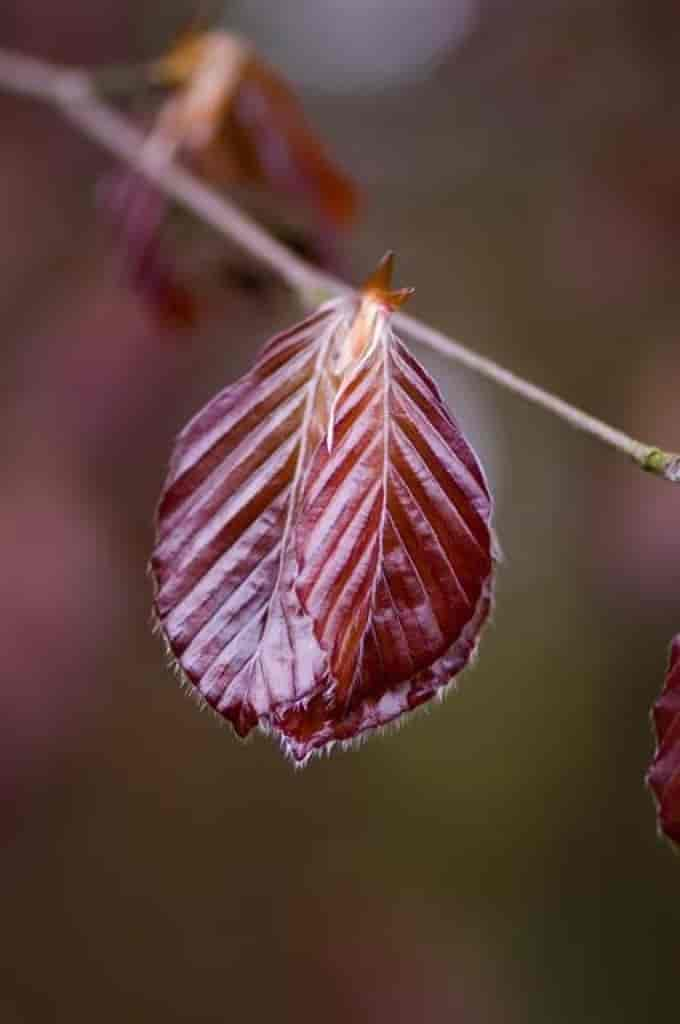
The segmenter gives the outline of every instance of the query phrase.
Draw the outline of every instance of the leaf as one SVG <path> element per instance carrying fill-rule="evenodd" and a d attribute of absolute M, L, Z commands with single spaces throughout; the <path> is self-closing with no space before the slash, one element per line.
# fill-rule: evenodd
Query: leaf
<path fill-rule="evenodd" d="M 356 214 L 357 196 L 353 182 L 328 155 L 305 116 L 302 106 L 285 80 L 261 60 L 246 41 L 226 31 L 191 31 L 184 33 L 170 52 L 150 66 L 150 79 L 171 89 L 158 110 L 147 143 L 157 154 L 159 160 L 185 158 L 193 170 L 213 186 L 233 188 L 238 185 L 256 193 L 258 216 L 269 220 L 274 235 L 298 227 L 319 264 L 332 267 L 339 233 L 349 226 Z M 165 236 L 171 208 L 166 196 L 138 173 L 127 171 L 108 190 L 106 207 L 117 222 L 124 249 L 126 277 L 164 326 L 187 327 L 195 325 L 199 308 L 194 280 L 182 276 L 182 268 Z M 293 210 L 285 209 L 288 199 Z"/>
<path fill-rule="evenodd" d="M 346 228 L 355 218 L 358 204 L 356 188 L 350 178 L 333 161 L 310 126 L 298 99 L 282 77 L 261 60 L 252 60 L 245 71 L 240 87 L 235 97 L 230 130 L 244 178 L 258 181 L 312 209 L 324 227 L 336 231 Z"/>
<path fill-rule="evenodd" d="M 491 501 L 480 465 L 448 411 L 434 382 L 394 335 L 389 323 L 389 302 L 369 291 L 344 348 L 350 361 L 332 415 L 327 444 L 318 446 L 309 468 L 295 531 L 299 567 L 296 588 L 303 607 L 313 620 L 316 637 L 327 654 L 333 683 L 329 692 L 317 695 L 305 713 L 284 711 L 276 722 L 298 757 L 331 739 L 344 739 L 388 721 L 429 698 L 468 662 L 489 609 L 493 561 L 490 525 Z"/>
<path fill-rule="evenodd" d="M 256 724 L 275 733 L 295 760 L 305 761 L 312 752 L 386 724 L 440 693 L 472 657 L 491 605 L 493 563 L 490 495 L 479 463 L 446 408 L 435 383 L 392 333 L 389 314 L 410 292 L 389 290 L 390 258 L 366 285 L 361 299 L 337 300 L 268 344 L 249 374 L 214 398 L 180 435 L 159 509 L 157 542 L 151 563 L 157 586 L 155 608 L 170 648 L 182 670 L 207 701 L 245 736 Z"/>
<path fill-rule="evenodd" d="M 329 303 L 310 318 L 268 343 L 251 372 L 218 395 L 192 420 L 179 437 L 158 512 L 157 542 L 151 561 L 157 588 L 155 608 L 170 649 L 184 673 L 213 707 L 231 721 L 239 734 L 246 735 L 258 721 L 265 725 L 274 707 L 304 698 L 324 675 L 324 660 L 308 620 L 302 614 L 295 595 L 292 531 L 302 472 L 311 452 L 324 434 L 334 387 L 329 360 L 337 336 L 352 308 L 346 303 Z"/>
<path fill-rule="evenodd" d="M 653 709 L 653 720 L 657 737 L 657 748 L 646 780 L 655 797 L 660 830 L 674 843 L 680 845 L 680 633 L 672 642 L 664 688 Z"/>

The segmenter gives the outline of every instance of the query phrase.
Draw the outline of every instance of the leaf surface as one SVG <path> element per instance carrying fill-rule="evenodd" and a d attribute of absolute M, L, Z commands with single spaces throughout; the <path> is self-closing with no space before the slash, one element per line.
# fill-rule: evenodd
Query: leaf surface
<path fill-rule="evenodd" d="M 656 799 L 660 830 L 674 843 L 680 845 L 680 633 L 672 643 L 668 668 L 662 692 L 654 706 L 652 715 L 657 737 L 657 748 L 646 779 Z"/>
<path fill-rule="evenodd" d="M 295 760 L 304 761 L 313 752 L 387 724 L 442 692 L 473 656 L 491 605 L 494 561 L 490 494 L 478 460 L 446 407 L 436 384 L 392 332 L 390 314 L 410 295 L 410 289 L 390 290 L 392 257 L 388 254 L 364 287 L 362 297 L 328 303 L 317 314 L 268 343 L 250 373 L 212 400 L 179 436 L 159 509 L 157 542 L 151 563 L 157 584 L 156 611 L 171 650 L 184 673 L 207 701 L 244 736 L 257 724 L 275 733 Z"/>
<path fill-rule="evenodd" d="M 302 471 L 325 429 L 334 386 L 329 360 L 346 307 L 332 302 L 315 315 L 269 343 L 249 374 L 219 394 L 192 420 L 179 437 L 158 512 L 157 541 L 151 562 L 157 588 L 155 608 L 169 646 L 186 676 L 213 707 L 231 721 L 241 736 L 247 734 L 258 721 L 266 723 L 273 707 L 303 698 L 323 675 L 324 660 L 308 619 L 302 614 L 294 592 L 295 558 L 291 537 Z"/>
<path fill-rule="evenodd" d="M 491 500 L 479 463 L 447 409 L 433 380 L 393 334 L 386 319 L 378 322 L 372 343 L 347 373 L 335 405 L 327 444 L 319 446 L 311 462 L 295 532 L 298 564 L 297 591 L 322 648 L 327 652 L 333 687 L 315 696 L 303 716 L 295 709 L 284 709 L 279 726 L 299 758 L 331 739 L 343 739 L 389 721 L 433 696 L 471 657 L 490 605 L 492 567 Z"/>
<path fill-rule="evenodd" d="M 336 742 L 349 743 L 368 731 L 388 725 L 445 691 L 476 654 L 481 630 L 487 620 L 492 604 L 492 588 L 490 579 L 486 583 L 475 613 L 449 651 L 429 667 L 412 678 L 394 686 L 389 686 L 381 693 L 377 687 L 370 693 L 370 688 L 361 686 L 354 691 L 349 702 L 339 702 L 332 688 L 314 694 L 304 705 L 282 707 L 275 712 L 274 723 L 281 737 L 284 749 L 298 762 L 305 762 L 313 752 L 332 746 Z"/>

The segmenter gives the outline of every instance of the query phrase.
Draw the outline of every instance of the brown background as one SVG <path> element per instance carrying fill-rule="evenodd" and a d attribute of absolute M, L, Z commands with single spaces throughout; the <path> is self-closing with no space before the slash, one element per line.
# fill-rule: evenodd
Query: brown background
<path fill-rule="evenodd" d="M 680 862 L 656 839 L 653 808 L 641 782 L 652 748 L 646 713 L 661 683 L 667 642 L 680 627 L 680 495 L 559 423 L 421 351 L 489 465 L 498 496 L 497 523 L 505 553 L 495 617 L 461 692 L 398 731 L 296 773 L 265 738 L 243 746 L 180 692 L 149 629 L 151 521 L 173 434 L 200 402 L 243 369 L 256 345 L 299 313 L 281 289 L 260 298 L 222 290 L 202 331 L 183 339 L 160 334 L 121 281 L 113 238 L 95 203 L 94 181 L 111 167 L 104 155 L 46 110 L 0 96 L 0 450 L 3 454 L 0 517 L 0 841 L 0 1016 L 3 1022 L 288 1020 L 292 1021 L 631 1022 L 672 1018 L 677 1011 L 680 940 Z M 364 189 L 364 218 L 346 253 L 351 274 L 360 278 L 388 245 L 399 252 L 400 282 L 418 288 L 412 310 L 480 350 L 647 440 L 679 448 L 680 12 L 671 0 L 583 3 L 492 0 L 478 7 L 466 33 L 418 77 L 400 77 L 400 46 L 412 45 L 415 22 L 388 16 L 374 47 L 393 72 L 379 89 L 367 84 L 347 43 L 344 82 L 307 69 L 284 32 L 274 41 L 246 4 L 226 4 L 223 24 L 261 32 L 261 45 L 303 88 L 310 115 Z M 5 0 L 0 10 L 0 44 L 75 64 L 121 63 L 157 53 L 191 12 L 190 3 Z M 326 2 L 336 18 L 339 5 L 365 54 L 362 5 Z M 423 3 L 419 19 L 453 17 L 457 4 Z M 287 34 L 297 33 L 292 4 Z"/>

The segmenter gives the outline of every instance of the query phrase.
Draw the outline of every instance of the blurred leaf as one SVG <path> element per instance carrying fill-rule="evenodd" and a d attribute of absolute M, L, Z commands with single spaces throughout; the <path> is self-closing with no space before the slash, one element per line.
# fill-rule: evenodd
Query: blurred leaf
<path fill-rule="evenodd" d="M 660 830 L 675 844 L 680 844 L 680 633 L 672 642 L 669 663 L 663 690 L 654 706 L 652 714 L 658 742 L 653 761 L 647 776 L 647 781 L 656 799 Z"/>
<path fill-rule="evenodd" d="M 327 155 L 320 141 L 308 124 L 299 101 L 282 77 L 261 61 L 253 60 L 247 68 L 235 99 L 231 132 L 244 177 L 263 184 L 313 210 L 322 228 L 333 231 L 347 227 L 356 218 L 357 194 L 353 183 Z"/>
<path fill-rule="evenodd" d="M 255 55 L 248 43 L 226 32 L 187 33 L 166 56 L 152 66 L 152 78 L 172 88 L 157 115 L 148 142 L 168 159 L 184 157 L 199 175 L 216 187 L 246 186 L 270 198 L 273 206 L 274 231 L 297 222 L 311 237 L 308 246 L 324 264 L 332 265 L 337 234 L 351 223 L 356 213 L 356 191 L 350 179 L 332 162 L 307 122 L 302 107 L 284 80 Z M 125 170 L 106 189 L 106 208 L 118 224 L 125 251 L 124 260 L 126 276 L 163 325 L 181 327 L 194 325 L 198 312 L 194 274 L 189 282 L 182 280 L 171 246 L 164 244 L 163 234 L 170 205 L 164 194 L 138 173 Z"/>
<path fill-rule="evenodd" d="M 187 33 L 155 68 L 157 77 L 178 87 L 159 114 L 158 131 L 194 159 L 197 167 L 209 181 L 230 185 L 238 183 L 258 184 L 311 207 L 324 227 L 335 230 L 349 224 L 356 213 L 357 197 L 353 183 L 326 154 L 323 145 L 307 121 L 301 105 L 286 81 L 257 55 L 246 41 L 225 31 Z"/>
<path fill-rule="evenodd" d="M 198 320 L 198 302 L 190 286 L 181 279 L 170 255 L 163 250 L 163 230 L 167 206 L 166 198 L 156 187 L 137 172 L 125 170 L 111 177 L 103 190 L 104 206 L 119 226 L 126 278 L 138 294 L 142 296 L 161 326 L 172 328 L 187 328 L 195 326 Z"/>

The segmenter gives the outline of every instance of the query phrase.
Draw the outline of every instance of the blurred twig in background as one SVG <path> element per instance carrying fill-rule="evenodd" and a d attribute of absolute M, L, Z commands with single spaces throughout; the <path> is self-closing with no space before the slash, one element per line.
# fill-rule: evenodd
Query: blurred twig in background
<path fill-rule="evenodd" d="M 304 304 L 313 305 L 334 296 L 352 292 L 347 284 L 307 263 L 241 212 L 239 208 L 176 163 L 168 152 L 146 144 L 145 136 L 124 116 L 98 95 L 97 76 L 84 71 L 66 68 L 0 49 L 0 86 L 7 91 L 32 97 L 50 103 L 89 137 L 138 170 L 168 195 L 279 274 L 299 295 Z M 640 442 L 474 352 L 437 330 L 409 316 L 397 314 L 394 318 L 395 325 L 417 341 L 547 410 L 573 426 L 628 456 L 641 468 L 672 482 L 680 483 L 680 456 Z"/>

